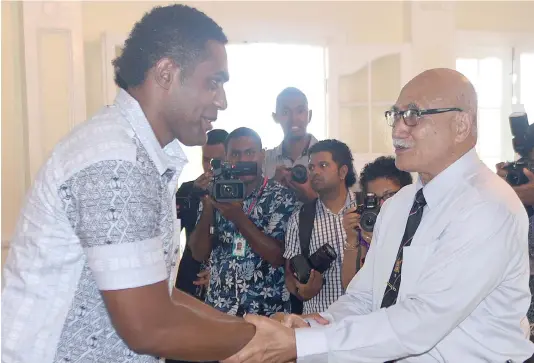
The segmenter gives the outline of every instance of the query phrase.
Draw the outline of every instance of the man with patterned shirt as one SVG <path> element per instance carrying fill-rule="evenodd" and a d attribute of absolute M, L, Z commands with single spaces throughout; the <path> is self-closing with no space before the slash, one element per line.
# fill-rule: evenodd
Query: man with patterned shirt
<path fill-rule="evenodd" d="M 329 244 L 336 251 L 337 257 L 323 274 L 312 269 L 308 283 L 304 284 L 296 280 L 289 269 L 289 262 L 291 258 L 302 253 L 299 230 L 308 226 L 301 226 L 299 222 L 300 209 L 296 211 L 290 218 L 287 231 L 284 256 L 286 260 L 286 283 L 289 291 L 303 301 L 303 314 L 309 314 L 324 311 L 344 293 L 341 276 L 344 247 L 346 233 L 343 227 L 343 217 L 345 212 L 356 205 L 356 198 L 354 193 L 348 189 L 356 183 L 356 175 L 354 170 L 352 153 L 347 145 L 337 140 L 323 140 L 313 145 L 309 151 L 309 170 L 312 188 L 318 193 L 319 197 L 315 202 L 315 218 L 310 241 L 303 241 L 309 245 L 310 256 L 324 245 Z"/>
<path fill-rule="evenodd" d="M 284 261 L 283 256 L 285 232 L 288 220 L 297 202 L 294 193 L 277 182 L 263 177 L 262 168 L 264 154 L 260 137 L 256 132 L 248 128 L 238 128 L 229 134 L 225 143 L 227 162 L 256 162 L 258 166 L 258 175 L 239 177 L 245 185 L 246 197 L 242 203 L 229 203 L 217 202 L 209 197 L 204 198 L 200 206 L 199 221 L 190 239 L 190 245 L 194 258 L 199 261 L 210 259 L 210 282 L 206 298 L 207 303 L 228 314 L 241 316 L 247 313 L 269 316 L 277 312 L 289 311 L 289 295 L 284 285 Z M 213 225 L 215 231 L 214 235 L 210 235 L 210 230 Z"/>
<path fill-rule="evenodd" d="M 206 141 L 206 134 L 219 111 L 227 108 L 223 85 L 228 79 L 225 45 L 227 40 L 221 28 L 210 18 L 195 9 L 181 5 L 155 8 L 136 24 L 125 44 L 123 54 L 114 61 L 116 83 L 121 88 L 115 102 L 75 129 L 57 145 L 37 176 L 22 212 L 6 263 L 2 299 L 2 363 L 97 362 L 157 362 L 157 357 L 169 357 L 194 361 L 223 359 L 238 351 L 253 337 L 255 328 L 242 320 L 222 314 L 184 293 L 173 289 L 169 276 L 174 276 L 179 241 L 174 196 L 179 175 L 187 161 L 180 145 L 203 145 Z"/>

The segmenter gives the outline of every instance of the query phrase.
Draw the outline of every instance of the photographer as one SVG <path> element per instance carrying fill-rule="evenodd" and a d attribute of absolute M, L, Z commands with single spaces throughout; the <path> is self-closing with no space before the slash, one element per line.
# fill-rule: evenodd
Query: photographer
<path fill-rule="evenodd" d="M 359 182 L 363 194 L 371 193 L 375 195 L 381 205 L 406 185 L 412 184 L 412 177 L 410 173 L 398 169 L 395 164 L 395 158 L 382 156 L 365 165 L 361 172 Z M 357 209 L 354 207 L 347 211 L 343 219 L 343 225 L 346 232 L 347 238 L 345 245 L 343 262 L 342 267 L 342 276 L 343 286 L 346 290 L 352 279 L 359 270 L 363 264 L 369 247 L 371 242 L 373 233 L 364 230 L 360 225 L 360 214 L 354 213 Z"/>
<path fill-rule="evenodd" d="M 352 154 L 347 145 L 337 140 L 325 140 L 317 143 L 309 149 L 309 170 L 312 188 L 320 196 L 317 200 L 303 205 L 300 211 L 294 213 L 290 220 L 286 237 L 286 250 L 284 256 L 286 260 L 286 284 L 290 292 L 303 301 L 303 313 L 307 314 L 324 311 L 331 304 L 337 300 L 344 292 L 341 279 L 341 265 L 343 257 L 343 244 L 346 238 L 345 231 L 342 226 L 343 213 L 356 204 L 355 194 L 348 189 L 356 183 Z M 312 265 L 307 282 L 297 280 L 293 274 L 292 267 L 303 265 L 295 263 L 293 259 L 303 255 L 310 261 L 317 250 L 321 250 L 328 246 L 336 253 L 331 256 L 322 256 L 319 260 L 333 257 L 331 264 L 322 274 Z M 297 270 L 298 275 L 303 273 Z M 307 211 L 304 215 L 303 210 Z"/>
<path fill-rule="evenodd" d="M 240 202 L 217 202 L 211 197 L 204 197 L 200 206 L 200 218 L 189 242 L 195 260 L 205 260 L 210 258 L 210 281 L 206 299 L 207 303 L 228 314 L 241 316 L 247 313 L 269 316 L 280 311 L 287 311 L 289 306 L 289 295 L 284 287 L 283 244 L 287 223 L 297 201 L 293 193 L 278 183 L 263 177 L 261 170 L 264 159 L 261 140 L 258 134 L 251 129 L 242 127 L 231 132 L 225 142 L 226 160 L 238 169 L 240 162 L 256 162 L 257 170 L 255 175 L 237 177 L 245 186 L 244 200 Z"/>
<path fill-rule="evenodd" d="M 228 134 L 225 130 L 217 129 L 207 132 L 207 141 L 206 145 L 202 146 L 202 164 L 204 173 L 194 181 L 187 182 L 183 183 L 176 193 L 177 209 L 177 216 L 181 221 L 181 228 L 186 230 L 186 241 L 188 240 L 195 227 L 198 216 L 198 212 L 201 196 L 205 192 L 212 177 L 211 166 L 210 164 L 211 160 L 223 160 L 225 156 L 224 142 Z M 201 261 L 197 261 L 193 258 L 190 247 L 186 244 L 179 266 L 178 273 L 175 286 L 180 290 L 188 293 L 204 301 L 204 286 L 208 284 L 209 272 L 207 269 L 201 271 Z"/>
<path fill-rule="evenodd" d="M 281 126 L 284 134 L 284 139 L 280 145 L 272 149 L 267 150 L 265 155 L 264 174 L 269 178 L 273 178 L 280 183 L 296 192 L 300 200 L 304 202 L 316 199 L 317 195 L 311 186 L 309 180 L 301 183 L 292 178 L 292 174 L 291 169 L 297 165 L 307 167 L 308 163 L 308 151 L 310 147 L 317 143 L 317 139 L 306 131 L 312 116 L 312 110 L 309 110 L 307 96 L 300 90 L 293 87 L 287 87 L 276 97 L 276 110 L 272 115 L 275 122 Z"/>
<path fill-rule="evenodd" d="M 514 137 L 513 143 L 515 152 L 521 157 L 516 163 L 507 162 L 502 162 L 496 165 L 497 174 L 507 181 L 512 187 L 527 210 L 529 217 L 529 231 L 528 238 L 530 265 L 530 276 L 529 283 L 531 293 L 534 293 L 534 216 L 532 212 L 534 205 L 534 174 L 531 170 L 534 162 L 534 125 L 529 125 L 526 113 L 511 114 L 510 123 Z M 528 320 L 532 326 L 534 323 L 534 297 L 533 295 L 527 315 Z M 531 340 L 534 340 L 534 336 L 531 336 Z"/>

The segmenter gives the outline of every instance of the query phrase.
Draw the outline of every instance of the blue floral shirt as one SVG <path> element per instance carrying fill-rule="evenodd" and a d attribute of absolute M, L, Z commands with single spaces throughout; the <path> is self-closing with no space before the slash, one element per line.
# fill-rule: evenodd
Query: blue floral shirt
<path fill-rule="evenodd" d="M 277 312 L 283 311 L 288 312 L 290 307 L 289 294 L 285 286 L 284 267 L 275 268 L 251 249 L 250 243 L 246 243 L 243 257 L 234 257 L 234 238 L 241 235 L 233 223 L 225 219 L 220 213 L 216 212 L 216 238 L 210 259 L 210 281 L 205 302 L 223 312 L 233 315 L 239 315 L 246 313 L 269 316 Z M 277 182 L 269 180 L 263 189 L 259 187 L 248 197 L 243 202 L 243 209 L 246 214 L 253 203 L 249 218 L 262 232 L 283 244 L 288 221 L 298 202 L 294 193 Z M 199 210 L 203 207 L 201 202 Z"/>

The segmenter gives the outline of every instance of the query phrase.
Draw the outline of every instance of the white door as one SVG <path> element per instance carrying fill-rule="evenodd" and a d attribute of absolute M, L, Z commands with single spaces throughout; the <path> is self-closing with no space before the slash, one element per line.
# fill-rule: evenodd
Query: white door
<path fill-rule="evenodd" d="M 394 104 L 402 87 L 411 77 L 411 45 L 384 45 L 382 46 L 332 46 L 328 48 L 328 74 L 329 128 L 328 133 L 329 137 L 339 139 L 348 144 L 354 154 L 354 166 L 358 173 L 365 164 L 382 155 L 392 155 L 391 128 L 385 123 L 384 112 Z"/>
<path fill-rule="evenodd" d="M 86 117 L 85 74 L 83 44 L 82 11 L 80 2 L 23 2 L 23 16 L 26 83 L 26 105 L 28 113 L 28 163 L 30 180 L 33 180 L 37 172 L 57 142 L 77 124 L 84 121 Z"/>

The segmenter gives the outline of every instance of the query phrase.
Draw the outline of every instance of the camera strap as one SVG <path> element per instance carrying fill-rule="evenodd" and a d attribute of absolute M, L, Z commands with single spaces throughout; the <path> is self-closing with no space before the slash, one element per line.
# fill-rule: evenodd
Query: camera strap
<path fill-rule="evenodd" d="M 302 255 L 308 258 L 310 254 L 310 247 L 312 232 L 313 231 L 316 212 L 317 199 L 315 199 L 311 202 L 307 203 L 302 206 L 299 212 L 299 236 L 301 251 Z"/>
<path fill-rule="evenodd" d="M 250 215 L 253 209 L 257 203 L 263 192 L 267 184 L 269 178 L 265 177 L 263 183 L 261 187 L 256 195 L 255 199 L 252 201 L 246 213 L 247 216 L 251 216 Z"/>

